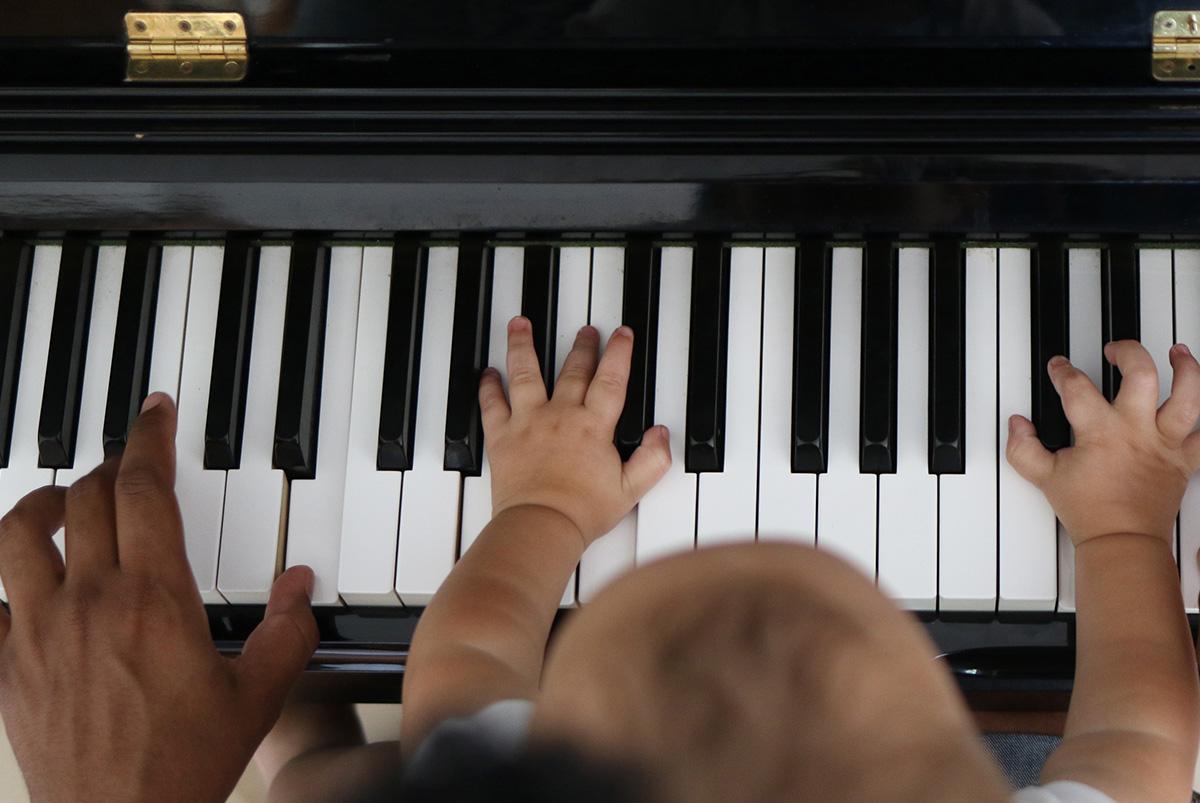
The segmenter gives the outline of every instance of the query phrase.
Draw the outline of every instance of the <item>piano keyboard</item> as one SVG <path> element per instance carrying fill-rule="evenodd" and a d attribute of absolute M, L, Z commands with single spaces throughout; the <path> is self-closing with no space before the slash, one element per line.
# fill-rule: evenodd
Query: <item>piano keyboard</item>
<path fill-rule="evenodd" d="M 1014 246 L 961 241 L 744 243 L 704 237 L 691 241 L 512 242 L 469 236 L 449 245 L 401 236 L 386 243 L 326 242 L 311 234 L 279 243 L 232 235 L 222 244 L 67 238 L 50 242 L 8 235 L 0 244 L 0 511 L 41 484 L 67 485 L 120 449 L 141 401 L 151 390 L 170 393 L 178 403 L 177 483 L 190 563 L 206 604 L 263 604 L 280 566 L 307 563 L 316 570 L 316 605 L 425 605 L 489 518 L 491 499 L 475 392 L 484 363 L 504 369 L 505 323 L 517 313 L 530 317 L 549 384 L 580 326 L 591 322 L 605 338 L 624 321 L 637 337 L 630 392 L 616 437 L 626 455 L 653 421 L 669 426 L 674 461 L 667 476 L 619 526 L 588 549 L 562 603 L 585 602 L 616 573 L 666 554 L 734 541 L 781 537 L 845 556 L 907 608 L 951 612 L 1071 612 L 1074 604 L 1071 546 L 1047 504 L 1003 460 L 1009 413 L 1031 414 L 1048 446 L 1068 446 L 1071 436 L 1043 369 L 1047 357 L 1065 351 L 1112 398 L 1120 380 L 1101 358 L 1103 341 L 1138 336 L 1163 368 L 1172 342 L 1200 343 L 1200 250 L 1046 240 Z M 1194 612 L 1200 588 L 1200 492 L 1193 483 L 1183 503 L 1176 536 L 1185 605 Z"/>

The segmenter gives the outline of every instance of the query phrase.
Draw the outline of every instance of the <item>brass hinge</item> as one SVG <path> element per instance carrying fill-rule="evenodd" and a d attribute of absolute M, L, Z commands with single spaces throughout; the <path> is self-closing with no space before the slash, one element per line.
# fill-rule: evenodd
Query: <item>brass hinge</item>
<path fill-rule="evenodd" d="M 129 12 L 124 17 L 128 39 L 127 81 L 238 81 L 245 77 L 248 65 L 246 32 L 243 17 L 237 13 L 179 13 Z"/>
<path fill-rule="evenodd" d="M 1155 14 L 1153 25 L 1152 44 L 1152 73 L 1154 78 L 1161 81 L 1200 81 L 1200 11 L 1163 11 Z"/>

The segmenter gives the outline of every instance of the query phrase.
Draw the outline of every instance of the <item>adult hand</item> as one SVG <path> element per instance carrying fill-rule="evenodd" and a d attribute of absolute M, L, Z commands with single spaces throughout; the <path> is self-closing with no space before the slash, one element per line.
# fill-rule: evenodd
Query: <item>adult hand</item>
<path fill-rule="evenodd" d="M 175 407 L 165 395 L 153 394 L 134 425 L 123 457 L 106 462 L 67 490 L 48 486 L 27 495 L 0 522 L 0 577 L 9 596 L 10 614 L 0 611 L 0 712 L 33 801 L 224 801 L 279 713 L 286 693 L 315 648 L 318 636 L 308 601 L 313 576 L 307 567 L 289 569 L 275 583 L 264 619 L 235 660 L 217 654 L 187 559 L 179 510 L 174 493 Z M 50 538 L 64 524 L 68 559 L 66 569 Z"/>

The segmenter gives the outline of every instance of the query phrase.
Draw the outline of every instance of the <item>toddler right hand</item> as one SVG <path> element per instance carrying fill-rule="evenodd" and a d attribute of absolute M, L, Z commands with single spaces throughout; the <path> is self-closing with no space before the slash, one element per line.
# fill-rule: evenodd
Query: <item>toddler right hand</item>
<path fill-rule="evenodd" d="M 1087 376 L 1062 356 L 1051 359 L 1047 368 L 1075 434 L 1075 445 L 1052 453 L 1044 449 L 1030 420 L 1020 415 L 1011 416 L 1007 458 L 1017 472 L 1044 492 L 1075 545 L 1106 534 L 1127 533 L 1150 535 L 1170 542 L 1174 522 L 1190 475 L 1200 466 L 1200 433 L 1192 432 L 1200 412 L 1200 366 L 1185 345 L 1177 344 L 1169 352 L 1174 375 L 1170 397 L 1158 407 L 1159 384 L 1154 360 L 1138 341 L 1124 340 L 1106 344 L 1104 356 L 1121 371 L 1122 379 L 1118 395 L 1111 406 Z"/>

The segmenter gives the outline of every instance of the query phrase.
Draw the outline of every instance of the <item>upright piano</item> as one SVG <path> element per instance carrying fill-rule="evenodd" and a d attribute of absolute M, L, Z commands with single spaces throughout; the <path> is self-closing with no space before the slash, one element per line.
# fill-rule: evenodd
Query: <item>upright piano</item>
<path fill-rule="evenodd" d="M 1068 447 L 1072 435 L 1042 366 L 1065 352 L 1112 398 L 1120 379 L 1100 355 L 1105 340 L 1138 337 L 1162 365 L 1173 341 L 1200 347 L 1200 90 L 1200 14 L 1142 2 L 711 2 L 707 0 L 562 0 L 339 3 L 317 0 L 169 4 L 100 2 L 12 5 L 0 22 L 0 510 L 40 484 L 68 484 L 120 449 L 145 394 L 164 389 L 179 401 L 178 486 L 189 555 L 218 647 L 235 653 L 259 617 L 273 577 L 287 564 L 312 564 L 321 643 L 302 688 L 323 699 L 395 700 L 415 622 L 490 513 L 489 478 L 474 390 L 484 365 L 503 366 L 505 322 L 528 315 L 549 384 L 578 326 L 635 329 L 633 372 L 616 442 L 627 455 L 652 422 L 670 426 L 675 461 L 667 478 L 585 557 L 563 599 L 564 617 L 617 573 L 665 554 L 736 540 L 788 538 L 845 556 L 924 622 L 969 695 L 1068 694 L 1072 675 L 1073 568 L 1070 544 L 1047 504 L 1005 464 L 1006 416 L 1031 414 L 1047 447 Z M 1200 488 L 1190 487 L 1176 529 L 1183 601 L 1194 615 L 1200 590 Z"/>

